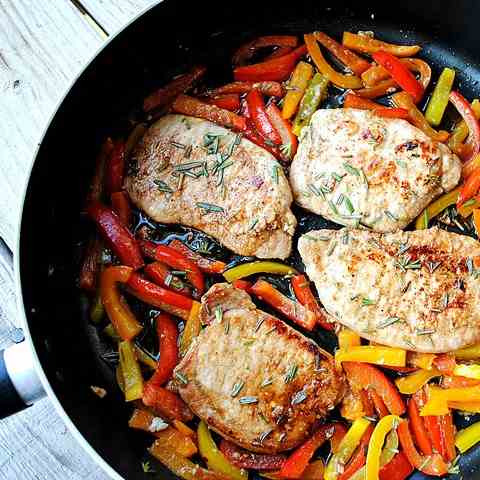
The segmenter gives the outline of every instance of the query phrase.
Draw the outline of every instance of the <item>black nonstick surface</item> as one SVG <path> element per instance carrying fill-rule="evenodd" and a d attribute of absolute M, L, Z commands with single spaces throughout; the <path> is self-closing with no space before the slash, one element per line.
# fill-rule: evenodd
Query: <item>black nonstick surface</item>
<path fill-rule="evenodd" d="M 302 33 L 319 29 L 339 38 L 344 30 L 374 30 L 378 37 L 394 42 L 421 43 L 424 47 L 421 54 L 433 67 L 435 79 L 443 65 L 457 69 L 457 86 L 470 99 L 480 96 L 480 45 L 477 41 L 480 4 L 474 1 L 441 2 L 437 1 L 404 1 L 400 4 L 388 2 L 309 1 L 281 2 L 186 2 L 179 0 L 165 0 L 121 32 L 90 64 L 71 89 L 52 121 L 39 150 L 27 191 L 22 221 L 19 253 L 21 282 L 29 329 L 43 369 L 64 409 L 86 439 L 111 466 L 127 479 L 176 478 L 168 471 L 145 475 L 141 465 L 146 447 L 145 435 L 128 430 L 127 421 L 131 409 L 123 400 L 113 384 L 110 366 L 98 354 L 104 349 L 94 328 L 86 321 L 85 307 L 76 285 L 78 262 L 78 243 L 84 232 L 84 223 L 80 214 L 99 146 L 106 136 L 124 132 L 145 95 L 194 64 L 207 64 L 210 80 L 220 83 L 230 80 L 228 66 L 232 51 L 244 41 L 263 34 Z M 480 449 L 473 449 L 459 461 L 464 479 L 480 479 Z M 301 215 L 298 234 L 326 224 L 324 220 L 295 211 Z M 91 393 L 90 385 L 105 386 L 109 393 L 102 401 Z M 318 341 L 331 349 L 334 345 L 325 334 Z M 412 478 L 425 478 L 417 473 Z"/>

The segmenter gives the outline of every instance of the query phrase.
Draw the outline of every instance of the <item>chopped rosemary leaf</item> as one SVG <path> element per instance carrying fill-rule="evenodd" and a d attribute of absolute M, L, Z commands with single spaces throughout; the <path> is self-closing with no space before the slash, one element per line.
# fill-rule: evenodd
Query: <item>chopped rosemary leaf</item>
<path fill-rule="evenodd" d="M 344 176 L 337 174 L 339 173 L 334 172 L 331 174 L 332 178 L 338 182 L 342 181 L 342 180 Z"/>
<path fill-rule="evenodd" d="M 184 158 L 190 158 L 193 148 L 191 144 L 189 145 L 188 145 L 184 152 Z"/>
<path fill-rule="evenodd" d="M 397 253 L 397 255 L 402 255 L 406 253 L 410 247 L 407 242 L 400 244 Z"/>
<path fill-rule="evenodd" d="M 349 243 L 349 231 L 346 229 L 345 229 L 342 234 L 342 242 L 345 246 L 346 245 Z"/>
<path fill-rule="evenodd" d="M 245 341 L 244 340 L 243 345 L 248 347 L 252 345 L 255 341 L 255 339 L 249 339 Z"/>
<path fill-rule="evenodd" d="M 272 170 L 272 178 L 274 183 L 278 185 L 279 181 L 279 165 L 273 165 Z"/>
<path fill-rule="evenodd" d="M 333 253 L 337 245 L 337 241 L 332 241 L 329 246 L 326 252 L 326 255 L 329 256 Z"/>
<path fill-rule="evenodd" d="M 336 202 L 335 202 L 337 206 L 340 206 L 344 200 L 345 198 L 346 197 L 342 194 L 340 194 L 337 199 Z"/>
<path fill-rule="evenodd" d="M 333 213 L 338 216 L 339 214 L 338 210 L 334 204 L 330 199 L 328 202 L 328 204 Z"/>
<path fill-rule="evenodd" d="M 418 329 L 417 328 L 416 333 L 418 336 L 425 335 L 430 335 L 435 333 L 435 330 L 433 329 Z"/>
<path fill-rule="evenodd" d="M 285 375 L 284 380 L 285 384 L 291 383 L 295 377 L 297 373 L 298 369 L 298 365 L 294 364 L 290 366 Z"/>
<path fill-rule="evenodd" d="M 360 176 L 360 170 L 354 167 L 349 163 L 344 161 L 343 166 L 347 172 L 351 174 L 356 176 Z"/>
<path fill-rule="evenodd" d="M 264 379 L 260 385 L 260 388 L 264 388 L 272 384 L 273 383 L 273 379 L 270 377 L 265 379 Z"/>
<path fill-rule="evenodd" d="M 383 321 L 378 323 L 376 326 L 376 328 L 381 329 L 385 328 L 398 322 L 401 320 L 400 317 L 394 316 L 390 317 L 389 317 Z"/>
<path fill-rule="evenodd" d="M 258 319 L 254 328 L 254 332 L 256 333 L 259 330 L 265 319 L 265 317 L 262 317 Z"/>
<path fill-rule="evenodd" d="M 239 403 L 243 405 L 251 404 L 255 404 L 258 403 L 258 398 L 254 396 L 244 396 L 239 399 Z"/>
<path fill-rule="evenodd" d="M 304 234 L 302 237 L 312 241 L 329 241 L 330 239 L 330 237 L 326 236 L 319 236 L 315 237 L 311 235 L 307 234 Z"/>
<path fill-rule="evenodd" d="M 216 321 L 220 323 L 222 321 L 223 317 L 223 310 L 221 306 L 217 305 L 215 309 L 215 315 Z"/>
<path fill-rule="evenodd" d="M 269 423 L 268 421 L 262 412 L 258 412 L 258 416 L 262 419 L 262 421 L 268 424 Z"/>
<path fill-rule="evenodd" d="M 427 268 L 430 274 L 433 274 L 436 269 L 440 266 L 441 262 L 432 262 L 430 261 L 426 263 Z"/>
<path fill-rule="evenodd" d="M 173 193 L 173 189 L 169 186 L 163 181 L 158 179 L 154 179 L 156 180 L 153 180 L 154 184 L 157 186 L 159 191 L 166 193 Z"/>
<path fill-rule="evenodd" d="M 404 338 L 402 338 L 405 344 L 413 350 L 417 349 L 416 348 L 415 345 L 411 342 L 409 338 L 405 336 L 402 337 Z"/>
<path fill-rule="evenodd" d="M 348 197 L 346 195 L 344 201 L 346 207 L 350 214 L 352 214 L 354 211 L 355 210 L 352 203 Z"/>
<path fill-rule="evenodd" d="M 226 319 L 224 323 L 224 332 L 227 336 L 229 334 L 230 328 L 230 323 L 229 319 Z"/>
<path fill-rule="evenodd" d="M 204 202 L 198 202 L 197 201 L 196 206 L 209 212 L 218 212 L 223 213 L 224 211 L 223 207 L 208 203 Z"/>
<path fill-rule="evenodd" d="M 441 300 L 443 308 L 446 309 L 448 307 L 449 299 L 449 295 L 447 291 L 442 297 L 442 300 Z"/>
<path fill-rule="evenodd" d="M 288 158 L 290 159 L 291 158 L 292 150 L 292 143 L 290 142 L 285 143 L 287 144 L 282 144 L 280 147 L 280 152 Z"/>
<path fill-rule="evenodd" d="M 193 162 L 189 162 L 178 164 L 173 167 L 174 171 L 187 171 L 195 168 L 202 167 L 204 162 L 198 161 L 191 161 Z"/>
<path fill-rule="evenodd" d="M 310 191 L 315 195 L 318 196 L 322 196 L 325 200 L 325 196 L 323 192 L 317 188 L 314 184 L 310 183 L 307 186 Z"/>
<path fill-rule="evenodd" d="M 188 378 L 181 373 L 180 372 L 176 372 L 175 374 L 175 378 L 183 384 L 186 385 L 188 384 Z"/>
<path fill-rule="evenodd" d="M 292 397 L 291 404 L 292 406 L 297 405 L 303 402 L 307 398 L 307 394 L 303 389 L 299 391 Z"/>
<path fill-rule="evenodd" d="M 243 381 L 239 381 L 233 385 L 230 395 L 233 398 L 235 398 L 240 392 L 243 388 L 244 387 L 244 383 Z"/>
<path fill-rule="evenodd" d="M 181 149 L 185 149 L 186 147 L 187 146 L 179 142 L 174 141 L 170 141 L 170 143 L 171 145 Z"/>
<path fill-rule="evenodd" d="M 269 429 L 265 431 L 259 436 L 258 440 L 260 444 L 264 444 L 263 443 L 266 439 L 273 431 L 273 429 Z"/>
<path fill-rule="evenodd" d="M 256 218 L 255 219 L 254 218 L 250 224 L 249 229 L 249 230 L 253 230 L 257 224 L 259 220 L 260 219 Z"/>
<path fill-rule="evenodd" d="M 272 333 L 276 330 L 276 326 L 273 327 L 264 334 L 267 335 L 268 335 Z"/>
<path fill-rule="evenodd" d="M 387 217 L 391 220 L 394 221 L 398 221 L 399 219 L 398 217 L 388 210 L 385 210 L 384 212 Z"/>
<path fill-rule="evenodd" d="M 363 297 L 362 300 L 362 305 L 365 306 L 375 305 L 376 303 L 375 301 L 366 297 Z"/>

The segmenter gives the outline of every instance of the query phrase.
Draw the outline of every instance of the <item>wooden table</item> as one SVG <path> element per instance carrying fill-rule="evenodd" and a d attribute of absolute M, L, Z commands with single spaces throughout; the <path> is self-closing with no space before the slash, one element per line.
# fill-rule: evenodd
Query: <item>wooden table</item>
<path fill-rule="evenodd" d="M 0 226 L 0 349 L 6 347 L 21 336 L 14 289 L 11 251 L 15 248 L 16 233 L 24 187 L 37 145 L 55 107 L 72 81 L 107 38 L 143 10 L 154 4 L 157 0 L 0 0 Z M 68 431 L 48 399 L 44 399 L 24 412 L 0 422 L 0 480 L 68 480 L 104 480 L 108 478 L 81 448 Z"/>

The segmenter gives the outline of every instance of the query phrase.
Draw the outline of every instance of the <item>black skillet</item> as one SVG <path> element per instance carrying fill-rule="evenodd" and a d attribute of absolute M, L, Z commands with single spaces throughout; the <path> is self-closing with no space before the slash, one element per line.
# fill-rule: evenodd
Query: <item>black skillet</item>
<path fill-rule="evenodd" d="M 374 30 L 380 38 L 399 43 L 419 43 L 423 45 L 422 55 L 433 66 L 435 80 L 441 67 L 450 66 L 458 71 L 458 88 L 469 99 L 480 96 L 480 45 L 477 41 L 480 4 L 473 0 L 458 0 L 454 2 L 407 0 L 401 2 L 317 1 L 274 2 L 245 0 L 241 3 L 165 0 L 132 23 L 108 43 L 75 82 L 52 120 L 39 149 L 26 192 L 18 251 L 19 293 L 23 298 L 27 334 L 38 359 L 36 367 L 46 389 L 80 442 L 114 478 L 142 479 L 156 477 L 144 474 L 141 466 L 146 445 L 144 436 L 128 430 L 127 420 L 130 409 L 116 392 L 109 365 L 100 355 L 104 348 L 94 327 L 86 321 L 85 307 L 76 285 L 78 262 L 78 242 L 85 234 L 80 212 L 93 170 L 95 156 L 103 139 L 108 135 L 122 134 L 145 95 L 194 64 L 206 64 L 209 68 L 209 81 L 220 83 L 230 80 L 229 62 L 232 51 L 244 41 L 263 34 L 302 33 L 321 29 L 338 38 L 343 30 Z M 472 450 L 460 460 L 460 467 L 466 480 L 480 478 L 480 448 Z M 4 405 L 8 400 L 10 408 L 18 401 L 5 378 L 0 378 L 0 413 L 5 413 Z M 299 231 L 303 232 L 326 223 L 297 211 L 301 215 Z M 105 386 L 110 393 L 101 401 L 91 393 L 90 385 Z M 332 349 L 333 344 L 324 336 L 316 339 Z M 157 478 L 176 478 L 165 470 Z M 418 473 L 411 478 L 425 478 Z"/>

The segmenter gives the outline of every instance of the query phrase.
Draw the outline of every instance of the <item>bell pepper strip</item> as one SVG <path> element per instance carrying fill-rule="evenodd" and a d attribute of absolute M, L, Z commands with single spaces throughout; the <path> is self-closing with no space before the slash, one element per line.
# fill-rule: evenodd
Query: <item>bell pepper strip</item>
<path fill-rule="evenodd" d="M 240 94 L 231 93 L 229 94 L 224 94 L 212 96 L 204 99 L 205 102 L 209 104 L 214 105 L 220 108 L 234 112 L 240 109 Z"/>
<path fill-rule="evenodd" d="M 243 136 L 255 144 L 261 147 L 271 153 L 276 159 L 288 162 L 290 159 L 286 158 L 282 153 L 278 145 L 276 145 L 258 133 L 253 125 L 252 121 L 249 119 L 247 122 L 247 130 L 243 132 Z"/>
<path fill-rule="evenodd" d="M 145 405 L 152 408 L 155 413 L 162 417 L 172 421 L 176 419 L 185 422 L 192 420 L 193 415 L 188 407 L 178 395 L 163 387 L 147 382 L 145 382 L 142 400 Z"/>
<path fill-rule="evenodd" d="M 319 71 L 334 84 L 339 87 L 347 89 L 357 89 L 362 88 L 363 85 L 361 80 L 358 76 L 352 75 L 348 75 L 337 72 L 325 59 L 321 51 L 314 34 L 304 34 L 304 40 L 309 54 Z"/>
<path fill-rule="evenodd" d="M 433 366 L 442 373 L 452 375 L 457 365 L 456 362 L 455 357 L 453 353 L 445 353 L 436 355 L 433 361 Z"/>
<path fill-rule="evenodd" d="M 119 356 L 119 362 L 122 369 L 125 399 L 128 402 L 142 398 L 144 385 L 143 379 L 133 344 L 129 340 L 124 340 L 118 344 Z"/>
<path fill-rule="evenodd" d="M 266 139 L 277 145 L 282 145 L 282 138 L 270 120 L 265 109 L 265 104 L 261 93 L 257 90 L 252 90 L 246 95 L 246 100 L 250 117 L 257 131 Z"/>
<path fill-rule="evenodd" d="M 292 47 L 280 46 L 275 48 L 272 52 L 263 59 L 265 61 L 270 60 L 281 57 L 291 52 L 293 49 Z"/>
<path fill-rule="evenodd" d="M 183 331 L 181 336 L 179 349 L 182 356 L 185 355 L 192 342 L 199 334 L 201 330 L 200 312 L 201 304 L 198 302 L 194 301 L 191 308 L 190 312 Z"/>
<path fill-rule="evenodd" d="M 458 432 L 455 437 L 455 444 L 461 453 L 464 453 L 480 441 L 480 421 L 473 424 Z"/>
<path fill-rule="evenodd" d="M 324 480 L 337 480 L 342 467 L 347 464 L 355 450 L 360 443 L 363 436 L 370 425 L 370 421 L 364 418 L 359 418 L 354 421 L 344 437 L 343 438 L 337 453 L 333 454 L 327 464 L 324 474 Z"/>
<path fill-rule="evenodd" d="M 421 47 L 417 45 L 398 45 L 392 44 L 375 39 L 365 35 L 356 34 L 345 31 L 343 34 L 343 38 L 342 42 L 344 46 L 352 50 L 362 53 L 373 54 L 380 51 L 384 51 L 398 57 L 408 57 L 413 56 L 420 51 Z"/>
<path fill-rule="evenodd" d="M 362 88 L 355 91 L 356 95 L 366 98 L 372 99 L 380 97 L 394 93 L 399 88 L 397 83 L 392 79 L 388 79 L 381 82 L 374 86 L 370 87 Z"/>
<path fill-rule="evenodd" d="M 308 63 L 300 61 L 296 66 L 289 81 L 286 94 L 283 101 L 282 117 L 285 119 L 290 119 L 295 114 L 309 82 L 313 75 L 313 67 Z"/>
<path fill-rule="evenodd" d="M 164 263 L 172 268 L 186 272 L 186 277 L 191 284 L 196 289 L 195 296 L 197 297 L 201 296 L 205 290 L 205 282 L 201 271 L 194 261 L 186 255 L 169 246 L 158 244 L 144 240 L 140 240 L 138 243 L 143 253 L 148 257 Z"/>
<path fill-rule="evenodd" d="M 251 288 L 252 293 L 261 300 L 268 304 L 284 315 L 292 321 L 303 328 L 310 331 L 313 330 L 316 323 L 316 318 L 315 314 L 308 310 L 299 303 L 292 300 L 281 293 L 272 285 L 264 280 L 257 280 Z"/>
<path fill-rule="evenodd" d="M 433 368 L 433 361 L 436 355 L 432 353 L 408 352 L 407 355 L 407 363 L 412 366 L 416 368 L 422 369 L 429 370 Z"/>
<path fill-rule="evenodd" d="M 191 71 L 176 78 L 164 87 L 159 89 L 144 99 L 143 105 L 143 109 L 145 112 L 149 112 L 155 109 L 159 109 L 167 107 L 181 94 L 185 93 L 193 87 L 206 73 L 206 68 L 202 66 L 194 66 Z"/>
<path fill-rule="evenodd" d="M 206 273 L 215 274 L 221 274 L 225 270 L 226 264 L 222 261 L 205 257 L 196 252 L 192 250 L 184 244 L 178 239 L 175 239 L 170 242 L 168 246 L 181 253 L 185 257 L 193 262 L 197 265 L 199 269 Z"/>
<path fill-rule="evenodd" d="M 374 426 L 370 424 L 363 435 L 357 448 L 349 461 L 345 466 L 342 473 L 338 476 L 338 480 L 348 480 L 365 465 L 368 446 L 370 439 L 374 429 Z"/>
<path fill-rule="evenodd" d="M 415 105 L 411 96 L 406 92 L 399 92 L 391 96 L 395 105 L 400 108 L 405 108 L 409 113 L 411 123 L 421 130 L 434 141 L 443 142 L 447 141 L 450 134 L 444 131 L 437 131 L 432 128 L 418 108 Z"/>
<path fill-rule="evenodd" d="M 333 425 L 334 430 L 332 435 L 330 438 L 331 452 L 334 454 L 338 452 L 342 441 L 348 430 L 346 426 L 342 423 L 338 422 L 334 422 Z"/>
<path fill-rule="evenodd" d="M 419 406 L 417 403 L 417 399 L 418 395 L 413 395 L 408 401 L 408 416 L 415 440 L 415 442 L 421 451 L 425 455 L 432 455 L 433 451 L 432 447 L 432 443 L 424 423 L 424 418 L 421 417 L 419 413 Z"/>
<path fill-rule="evenodd" d="M 449 96 L 452 89 L 455 77 L 455 70 L 448 68 L 444 68 L 440 76 L 430 99 L 427 106 L 427 109 L 425 113 L 425 117 L 432 126 L 436 126 L 440 125 L 444 113 L 449 100 Z"/>
<path fill-rule="evenodd" d="M 381 50 L 372 54 L 373 59 L 387 70 L 398 85 L 406 92 L 410 94 L 413 99 L 414 103 L 419 103 L 422 98 L 424 93 L 424 89 L 407 67 L 397 58 L 393 55 L 385 51 Z"/>
<path fill-rule="evenodd" d="M 455 126 L 448 143 L 449 148 L 453 151 L 456 152 L 459 146 L 465 144 L 461 143 L 468 137 L 469 131 L 469 127 L 463 119 Z M 480 118 L 480 102 L 478 99 L 474 99 L 471 104 L 471 107 L 477 120 Z"/>
<path fill-rule="evenodd" d="M 137 408 L 134 411 L 129 421 L 129 427 L 137 430 L 141 430 L 152 434 L 166 443 L 180 455 L 187 458 L 196 454 L 198 450 L 191 436 L 185 434 L 172 426 L 165 427 L 164 422 L 160 421 L 159 417 L 155 417 L 151 412 Z M 157 426 L 159 423 L 161 427 L 161 431 Z"/>
<path fill-rule="evenodd" d="M 128 228 L 131 223 L 132 217 L 132 212 L 128 196 L 125 191 L 118 191 L 111 194 L 111 202 L 113 211 L 117 214 L 122 224 Z"/>
<path fill-rule="evenodd" d="M 230 464 L 241 469 L 253 469 L 259 471 L 268 471 L 282 469 L 287 457 L 285 454 L 262 454 L 250 452 L 242 448 L 227 440 L 222 439 L 219 448 L 222 453 Z"/>
<path fill-rule="evenodd" d="M 191 296 L 191 291 L 184 283 L 180 278 L 176 276 L 171 273 L 167 266 L 160 262 L 154 262 L 149 264 L 144 267 L 144 272 L 147 277 L 151 280 L 158 285 L 172 290 L 185 296 Z"/>
<path fill-rule="evenodd" d="M 430 220 L 438 215 L 451 205 L 456 205 L 460 191 L 460 187 L 458 187 L 453 190 L 449 192 L 444 194 L 436 200 L 429 205 L 417 218 L 415 225 L 415 228 L 418 230 L 427 229 Z"/>
<path fill-rule="evenodd" d="M 254 89 L 260 91 L 263 95 L 277 97 L 279 98 L 284 96 L 285 91 L 281 83 L 274 81 L 263 81 L 259 82 L 249 81 L 239 81 L 237 82 L 233 82 L 216 88 L 207 92 L 207 95 L 212 96 L 231 94 L 242 94 L 247 93 Z"/>
<path fill-rule="evenodd" d="M 155 320 L 157 333 L 159 344 L 159 351 L 160 357 L 156 369 L 154 373 L 148 382 L 158 386 L 165 384 L 172 376 L 173 371 L 179 360 L 178 349 L 178 330 L 177 325 L 169 315 L 165 313 L 160 313 Z"/>
<path fill-rule="evenodd" d="M 351 421 L 366 416 L 374 415 L 373 405 L 367 394 L 361 390 L 353 392 L 352 388 L 348 388 L 347 391 L 342 400 L 340 411 L 342 418 Z"/>
<path fill-rule="evenodd" d="M 414 470 L 414 467 L 410 463 L 402 451 L 396 454 L 392 460 L 381 468 L 379 474 L 379 480 L 404 480 L 408 478 Z"/>
<path fill-rule="evenodd" d="M 253 262 L 245 263 L 226 270 L 223 274 L 224 278 L 229 282 L 259 273 L 265 273 L 283 275 L 293 275 L 298 272 L 292 267 L 281 263 L 270 261 L 255 261 Z"/>
<path fill-rule="evenodd" d="M 131 340 L 140 333 L 142 327 L 126 303 L 121 297 L 116 284 L 121 283 L 126 284 L 133 272 L 132 268 L 125 266 L 113 266 L 107 268 L 102 272 L 100 282 L 100 291 L 103 304 L 108 317 L 118 335 L 124 340 Z"/>
<path fill-rule="evenodd" d="M 297 150 L 298 144 L 297 137 L 292 132 L 292 127 L 289 121 L 284 119 L 278 107 L 274 103 L 270 103 L 266 108 L 266 111 L 271 123 L 281 137 L 281 144 L 279 148 L 280 150 L 288 161 L 292 160 Z"/>
<path fill-rule="evenodd" d="M 108 159 L 107 160 L 105 174 L 105 185 L 107 193 L 110 195 L 121 190 L 123 186 L 123 180 L 125 165 L 125 144 L 121 141 L 117 141 Z"/>
<path fill-rule="evenodd" d="M 442 436 L 440 419 L 443 418 L 440 416 L 424 416 L 423 419 L 425 427 L 431 440 L 432 446 L 433 451 L 439 453 L 443 456 L 442 448 Z"/>
<path fill-rule="evenodd" d="M 144 263 L 140 250 L 134 238 L 127 228 L 122 223 L 118 216 L 110 209 L 99 202 L 93 202 L 88 206 L 87 211 L 90 218 L 96 222 L 98 228 L 104 239 L 123 264 L 131 267 L 136 270 L 142 267 Z"/>
<path fill-rule="evenodd" d="M 337 336 L 338 338 L 339 348 L 342 350 L 347 350 L 348 348 L 361 345 L 361 339 L 359 335 L 354 331 L 347 328 L 342 328 Z"/>
<path fill-rule="evenodd" d="M 197 442 L 197 435 L 195 431 L 185 424 L 185 423 L 178 420 L 173 420 L 172 425 L 179 431 L 185 435 L 193 439 L 194 439 L 195 443 Z"/>
<path fill-rule="evenodd" d="M 358 393 L 362 403 L 365 414 L 363 415 L 366 417 L 375 417 L 376 414 L 375 407 L 372 397 L 371 392 L 373 392 L 373 390 L 369 390 L 361 389 Z"/>
<path fill-rule="evenodd" d="M 148 353 L 140 347 L 139 346 L 135 344 L 134 347 L 136 355 L 137 358 L 139 362 L 146 366 L 150 370 L 155 371 L 157 364 L 156 360 Z"/>
<path fill-rule="evenodd" d="M 409 421 L 405 419 L 400 421 L 397 431 L 398 437 L 404 453 L 411 465 L 422 472 L 428 475 L 437 476 L 445 475 L 448 471 L 447 465 L 444 461 L 439 453 L 435 453 L 431 455 L 425 456 L 420 455 L 415 446 L 409 427 Z"/>
<path fill-rule="evenodd" d="M 222 452 L 217 447 L 205 422 L 201 420 L 198 426 L 197 433 L 199 452 L 210 470 L 223 474 L 232 479 L 239 480 L 248 478 L 248 471 L 238 468 L 229 462 Z"/>
<path fill-rule="evenodd" d="M 478 343 L 455 351 L 455 357 L 460 360 L 475 360 L 480 358 L 480 343 Z"/>
<path fill-rule="evenodd" d="M 468 128 L 469 133 L 466 144 L 472 147 L 469 156 L 464 160 L 468 161 L 480 152 L 480 126 L 474 111 L 466 99 L 457 91 L 452 91 L 449 96 L 450 101 L 456 108 L 466 124 Z"/>
<path fill-rule="evenodd" d="M 245 66 L 241 66 L 234 68 L 234 79 L 237 81 L 276 81 L 280 82 L 288 79 L 296 64 L 307 52 L 306 45 L 301 45 L 293 50 L 292 52 L 277 58 L 276 58 L 259 63 Z"/>
<path fill-rule="evenodd" d="M 401 394 L 410 395 L 415 393 L 421 389 L 432 379 L 442 375 L 440 371 L 435 368 L 430 370 L 420 369 L 406 376 L 395 379 L 395 383 Z"/>
<path fill-rule="evenodd" d="M 374 405 L 375 410 L 378 417 L 378 418 L 382 419 L 388 415 L 388 410 L 385 405 L 382 399 L 377 392 L 373 389 L 369 389 L 368 394 L 372 400 Z"/>
<path fill-rule="evenodd" d="M 480 167 L 471 173 L 471 174 L 466 180 L 461 187 L 456 204 L 457 208 L 461 207 L 464 203 L 473 197 L 477 194 L 480 188 Z"/>
<path fill-rule="evenodd" d="M 292 276 L 291 283 L 295 296 L 300 303 L 309 311 L 315 315 L 317 323 L 323 328 L 327 330 L 334 330 L 335 327 L 333 323 L 327 322 L 323 314 L 319 304 L 312 292 L 308 281 L 305 275 L 301 274 Z"/>
<path fill-rule="evenodd" d="M 409 119 L 409 113 L 407 109 L 401 108 L 384 107 L 384 106 L 376 103 L 366 98 L 360 97 L 352 93 L 348 93 L 344 99 L 344 108 L 352 108 L 368 110 L 372 110 L 379 116 L 390 118 L 394 118 Z"/>
<path fill-rule="evenodd" d="M 471 401 L 473 402 L 467 401 L 458 402 L 456 401 L 449 401 L 448 404 L 449 408 L 462 411 L 464 412 L 473 413 L 480 413 L 480 402 L 478 401 Z"/>
<path fill-rule="evenodd" d="M 406 409 L 402 398 L 392 382 L 377 368 L 369 364 L 357 362 L 344 362 L 342 365 L 350 382 L 363 388 L 373 388 L 381 397 L 388 409 L 390 413 L 397 415 L 402 415 Z"/>
<path fill-rule="evenodd" d="M 90 316 L 90 320 L 94 323 L 98 324 L 102 321 L 105 314 L 105 309 L 103 305 L 101 296 L 99 288 L 95 293 L 94 297 L 92 300 L 89 311 Z"/>
<path fill-rule="evenodd" d="M 470 387 L 480 385 L 480 380 L 469 378 L 462 376 L 458 376 L 442 375 L 441 386 L 444 388 L 457 388 Z"/>
<path fill-rule="evenodd" d="M 463 364 L 457 364 L 453 371 L 453 375 L 466 377 L 472 379 L 480 380 L 480 364 L 468 364 L 470 365 Z"/>
<path fill-rule="evenodd" d="M 235 288 L 243 290 L 247 292 L 247 293 L 251 293 L 251 289 L 252 283 L 246 280 L 242 280 L 240 279 L 232 282 L 232 286 Z"/>
<path fill-rule="evenodd" d="M 295 48 L 298 44 L 298 39 L 296 36 L 284 35 L 277 35 L 275 36 L 262 36 L 244 44 L 235 52 L 232 58 L 232 63 L 234 66 L 243 65 L 256 54 L 259 49 L 267 47 L 284 47 Z"/>
<path fill-rule="evenodd" d="M 122 339 L 117 332 L 111 323 L 110 323 L 104 328 L 103 333 L 106 335 L 115 343 L 119 343 Z M 156 361 L 155 363 L 155 368 L 156 366 Z"/>
<path fill-rule="evenodd" d="M 322 459 L 318 459 L 308 464 L 306 468 L 300 478 L 300 480 L 316 480 L 323 479 L 323 476 L 325 467 L 324 463 Z M 280 475 L 280 471 L 274 471 L 270 472 L 264 472 L 260 473 L 260 476 L 266 478 L 273 480 L 281 480 L 284 478 Z"/>
<path fill-rule="evenodd" d="M 324 33 L 317 30 L 314 34 L 316 40 L 333 55 L 345 66 L 351 70 L 355 74 L 359 76 L 368 69 L 370 68 L 370 63 L 347 48 L 335 40 Z"/>
<path fill-rule="evenodd" d="M 480 401 L 480 386 L 476 386 L 460 388 L 451 388 L 445 389 L 432 385 L 428 386 L 428 399 L 426 403 L 420 411 L 420 416 L 428 416 L 445 415 L 449 413 L 448 403 L 452 401 L 457 402 L 461 402 L 466 400 L 471 401 Z"/>
<path fill-rule="evenodd" d="M 452 462 L 456 458 L 455 441 L 456 429 L 453 420 L 452 413 L 440 417 L 441 427 L 442 451 L 442 455 L 446 462 Z"/>
<path fill-rule="evenodd" d="M 159 461 L 175 475 L 184 480 L 230 480 L 229 476 L 211 471 L 203 468 L 176 452 L 167 442 L 162 439 L 157 439 L 152 446 L 148 449 L 149 453 Z"/>
<path fill-rule="evenodd" d="M 406 351 L 398 348 L 378 346 L 355 346 L 349 348 L 346 350 L 338 350 L 335 354 L 335 360 L 338 366 L 343 362 L 362 362 L 371 363 L 379 365 L 405 366 L 406 360 Z"/>
<path fill-rule="evenodd" d="M 246 130 L 246 123 L 245 119 L 235 113 L 201 101 L 193 97 L 182 94 L 175 99 L 172 106 L 173 111 L 179 113 L 204 119 L 225 127 L 233 129 L 237 131 L 242 131 Z"/>
<path fill-rule="evenodd" d="M 103 245 L 101 240 L 97 235 L 93 235 L 88 241 L 84 253 L 79 275 L 79 287 L 83 290 L 94 292 L 97 286 L 97 281 L 99 273 L 99 266 L 101 262 Z"/>
<path fill-rule="evenodd" d="M 463 204 L 461 207 L 457 208 L 457 213 L 463 217 L 463 218 L 467 218 L 480 208 L 480 200 L 478 196 L 475 198 L 471 199 Z M 474 219 L 473 217 L 475 229 L 476 228 L 475 221 L 475 216 Z"/>
<path fill-rule="evenodd" d="M 384 118 L 394 118 L 408 120 L 410 119 L 409 113 L 406 109 L 402 108 L 385 107 L 375 108 L 374 113 L 377 115 Z"/>
<path fill-rule="evenodd" d="M 334 428 L 331 424 L 327 424 L 321 426 L 309 439 L 291 453 L 283 465 L 280 471 L 280 478 L 291 479 L 301 479 L 309 463 L 315 452 L 321 445 L 333 435 Z"/>
<path fill-rule="evenodd" d="M 329 81 L 326 77 L 319 73 L 316 72 L 309 84 L 302 99 L 296 116 L 293 123 L 292 132 L 298 137 L 300 134 L 303 127 L 308 125 L 313 114 L 319 106 L 322 100 L 326 98 Z"/>

